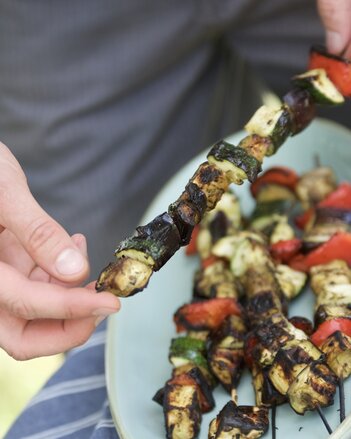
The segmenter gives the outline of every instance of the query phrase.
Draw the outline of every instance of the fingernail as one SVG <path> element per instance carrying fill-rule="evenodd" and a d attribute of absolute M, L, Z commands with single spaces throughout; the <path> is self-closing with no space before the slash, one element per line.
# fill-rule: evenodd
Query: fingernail
<path fill-rule="evenodd" d="M 117 308 L 107 307 L 102 307 L 104 308 L 99 308 L 93 311 L 92 314 L 92 315 L 97 316 L 101 316 L 106 317 L 111 314 L 115 313 L 119 310 Z"/>
<path fill-rule="evenodd" d="M 62 251 L 56 260 L 56 268 L 59 273 L 63 275 L 71 275 L 76 274 L 82 271 L 86 264 L 86 260 L 85 259 L 80 252 L 74 249 L 69 248 Z"/>
<path fill-rule="evenodd" d="M 340 33 L 332 31 L 328 31 L 326 34 L 326 38 L 328 50 L 333 53 L 337 54 L 341 52 L 344 48 L 344 44 L 342 36 Z"/>

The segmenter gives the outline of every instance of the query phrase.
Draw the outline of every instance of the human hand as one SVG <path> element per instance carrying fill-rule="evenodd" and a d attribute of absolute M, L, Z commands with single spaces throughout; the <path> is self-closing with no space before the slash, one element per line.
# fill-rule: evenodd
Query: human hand
<path fill-rule="evenodd" d="M 326 42 L 328 51 L 334 54 L 341 54 L 347 58 L 351 58 L 351 0 L 318 0 L 318 9 L 323 23 L 326 30 Z"/>
<path fill-rule="evenodd" d="M 49 355 L 65 351 L 86 341 L 102 318 L 118 310 L 120 306 L 118 298 L 107 292 L 96 294 L 92 283 L 84 288 L 78 286 L 87 278 L 89 271 L 85 237 L 79 234 L 72 237 L 40 207 L 31 194 L 27 185 L 26 178 L 19 164 L 6 146 L 0 142 L 0 346 L 16 359 L 23 360 L 39 356 Z"/>

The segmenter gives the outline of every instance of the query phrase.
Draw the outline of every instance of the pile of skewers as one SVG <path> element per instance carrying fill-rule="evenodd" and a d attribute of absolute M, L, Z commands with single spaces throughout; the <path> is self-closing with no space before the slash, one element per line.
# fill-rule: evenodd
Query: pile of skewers
<path fill-rule="evenodd" d="M 282 105 L 278 108 L 261 107 L 245 127 L 249 134 L 236 147 L 222 140 L 213 145 L 205 163 L 201 164 L 178 199 L 162 214 L 146 225 L 137 228 L 135 235 L 123 241 L 116 250 L 116 260 L 101 272 L 96 287 L 98 291 L 107 290 L 123 297 L 131 296 L 145 288 L 153 272 L 159 270 L 181 246 L 188 245 L 194 230 L 198 230 L 198 250 L 201 260 L 201 270 L 196 274 L 194 286 L 194 302 L 183 306 L 176 313 L 174 319 L 179 332 L 186 331 L 186 336 L 175 339 L 171 342 L 170 359 L 174 367 L 172 377 L 154 397 L 164 408 L 167 439 L 195 439 L 200 429 L 201 414 L 211 410 L 215 404 L 211 392 L 218 380 L 231 395 L 231 399 L 210 425 L 209 439 L 259 437 L 268 429 L 268 408 L 288 401 L 296 412 L 302 414 L 307 410 L 318 410 L 333 403 L 337 384 L 351 372 L 343 366 L 348 356 L 351 332 L 346 314 L 350 273 L 347 264 L 351 262 L 351 252 L 339 250 L 350 248 L 351 237 L 348 233 L 348 214 L 337 204 L 344 186 L 335 189 L 335 180 L 327 170 L 320 168 L 299 179 L 290 169 L 278 168 L 258 177 L 264 157 L 274 154 L 287 138 L 302 131 L 314 117 L 316 104 L 340 105 L 351 92 L 345 84 L 345 75 L 339 75 L 340 68 L 348 68 L 347 82 L 351 76 L 350 64 L 341 58 L 331 57 L 320 49 L 313 49 L 311 56 L 311 70 L 293 78 L 294 89 L 284 96 Z M 316 313 L 317 329 L 311 336 L 311 325 L 301 318 L 289 321 L 287 317 L 287 303 L 301 291 L 310 270 L 312 275 L 312 286 L 318 297 Z M 244 230 L 238 200 L 228 190 L 230 183 L 242 184 L 245 179 L 250 180 L 257 205 Z M 256 407 L 237 405 L 236 388 L 244 362 L 251 369 L 256 396 Z M 287 218 L 298 198 L 306 211 L 297 219 L 304 231 L 303 238 L 296 238 Z M 338 298 L 335 303 L 330 300 L 331 295 Z M 335 285 L 334 274 L 339 278 Z"/>
<path fill-rule="evenodd" d="M 232 397 L 210 425 L 209 438 L 259 438 L 268 428 L 268 408 L 272 408 L 272 436 L 275 437 L 274 413 L 277 405 L 288 402 L 297 413 L 302 414 L 309 410 L 318 410 L 330 433 L 332 432 L 320 409 L 333 404 L 336 387 L 351 373 L 350 310 L 346 305 L 350 303 L 351 283 L 351 272 L 344 260 L 333 260 L 334 254 L 324 253 L 324 264 L 311 268 L 312 289 L 317 293 L 315 331 L 311 322 L 301 317 L 287 318 L 287 303 L 300 293 L 306 282 L 306 274 L 291 267 L 287 263 L 294 264 L 335 237 L 335 232 L 326 238 L 333 216 L 331 212 L 325 230 L 320 223 L 318 227 L 324 240 L 306 253 L 303 242 L 307 234 L 297 239 L 287 217 L 297 200 L 310 209 L 312 199 L 327 203 L 336 198 L 340 201 L 340 192 L 351 197 L 351 184 L 344 183 L 337 187 L 335 176 L 330 168 L 319 167 L 298 178 L 294 171 L 284 167 L 274 167 L 259 177 L 251 188 L 256 200 L 256 207 L 250 218 L 242 222 L 238 200 L 233 193 L 226 193 L 213 211 L 204 218 L 197 230 L 196 246 L 193 240 L 187 251 L 190 255 L 195 251 L 200 255 L 201 266 L 194 276 L 193 300 L 176 311 L 174 318 L 178 332 L 186 331 L 186 335 L 172 340 L 169 358 L 173 366 L 172 377 L 154 398 L 164 409 L 167 438 L 193 438 L 198 433 L 202 415 L 213 408 L 212 390 L 217 380 Z M 236 388 L 245 363 L 251 371 L 256 400 L 256 407 L 237 405 Z M 324 330 L 321 337 L 321 326 L 329 321 L 330 331 Z M 341 422 L 345 416 L 343 401 L 341 397 Z M 240 228 L 246 221 L 246 230 Z M 339 331 L 333 329 L 338 324 Z"/>

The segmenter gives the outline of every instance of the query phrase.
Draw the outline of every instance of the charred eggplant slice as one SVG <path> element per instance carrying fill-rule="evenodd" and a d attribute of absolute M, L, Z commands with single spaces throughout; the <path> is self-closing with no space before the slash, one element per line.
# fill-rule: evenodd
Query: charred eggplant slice
<path fill-rule="evenodd" d="M 147 225 L 137 227 L 135 236 L 128 238 L 121 242 L 116 251 L 116 257 L 129 257 L 151 266 L 154 271 L 158 271 L 173 255 L 180 247 L 181 242 L 179 232 L 171 216 L 167 213 L 163 213 L 155 218 Z"/>
<path fill-rule="evenodd" d="M 316 114 L 315 104 L 308 90 L 296 87 L 287 93 L 283 98 L 284 103 L 287 105 L 291 112 L 292 116 L 292 124 L 291 128 L 292 132 L 292 136 L 297 134 L 307 127 L 314 118 Z"/>
<path fill-rule="evenodd" d="M 237 406 L 233 401 L 229 401 L 213 421 L 211 422 L 209 432 L 209 439 L 223 439 L 236 438 L 238 434 L 240 438 L 255 439 L 260 437 L 267 432 L 269 425 L 268 414 L 268 410 L 265 408 L 250 406 Z"/>
<path fill-rule="evenodd" d="M 255 366 L 252 370 L 252 383 L 255 391 L 256 403 L 257 406 L 262 407 L 262 406 L 267 407 L 277 406 L 286 402 L 286 397 L 277 391 L 272 384 L 269 378 L 269 368 L 262 368 Z"/>
<path fill-rule="evenodd" d="M 207 199 L 206 195 L 197 185 L 190 181 L 186 186 L 184 191 L 177 201 L 173 203 L 169 206 L 168 211 L 179 231 L 182 246 L 189 244 L 192 232 L 196 224 L 199 224 L 202 219 L 207 207 Z"/>

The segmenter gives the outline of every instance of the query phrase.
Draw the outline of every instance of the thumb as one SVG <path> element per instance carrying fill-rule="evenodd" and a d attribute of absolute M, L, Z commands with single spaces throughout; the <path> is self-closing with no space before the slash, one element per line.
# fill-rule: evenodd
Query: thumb
<path fill-rule="evenodd" d="M 318 9 L 323 23 L 326 30 L 326 42 L 328 51 L 334 54 L 339 54 L 345 50 L 351 38 L 351 0 L 318 0 Z"/>
<path fill-rule="evenodd" d="M 55 278 L 65 282 L 82 281 L 88 276 L 89 270 L 88 260 L 85 254 L 62 227 L 41 208 L 32 195 L 23 176 L 17 166 L 12 166 L 1 155 L 0 160 L 0 225 L 8 229 L 16 236 L 28 253 L 41 268 Z"/>

